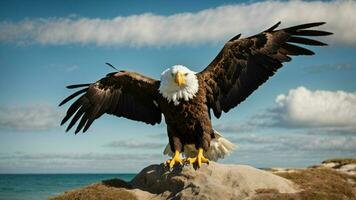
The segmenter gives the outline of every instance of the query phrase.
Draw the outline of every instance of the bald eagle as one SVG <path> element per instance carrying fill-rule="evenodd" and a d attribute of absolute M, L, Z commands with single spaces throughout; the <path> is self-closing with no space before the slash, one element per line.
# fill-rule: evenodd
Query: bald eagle
<path fill-rule="evenodd" d="M 74 98 L 81 95 L 69 108 L 61 123 L 61 126 L 73 116 L 66 131 L 70 130 L 79 120 L 75 133 L 81 131 L 86 132 L 94 121 L 105 113 L 147 123 L 153 125 L 161 123 L 163 113 L 165 119 L 169 141 L 164 153 L 173 157 L 165 162 L 169 168 L 186 163 L 201 167 L 203 163 L 209 163 L 209 160 L 216 160 L 230 153 L 234 145 L 213 129 L 211 122 L 211 110 L 216 118 L 220 118 L 222 111 L 226 113 L 243 101 L 281 67 L 283 62 L 292 61 L 290 56 L 307 55 L 314 55 L 312 51 L 294 44 L 323 46 L 325 43 L 300 36 L 325 36 L 333 33 L 317 30 L 310 30 L 310 28 L 322 25 L 325 22 L 311 23 L 275 30 L 279 26 L 280 22 L 270 28 L 256 35 L 245 38 L 240 38 L 241 33 L 229 40 L 211 63 L 202 71 L 198 73 L 194 72 L 182 65 L 176 65 L 163 71 L 160 80 L 150 78 L 135 72 L 125 71 L 114 72 L 94 83 L 88 84 L 81 84 L 66 86 L 70 89 L 81 88 L 61 102 L 60 106 Z M 181 154 L 187 158 L 182 159 Z"/>

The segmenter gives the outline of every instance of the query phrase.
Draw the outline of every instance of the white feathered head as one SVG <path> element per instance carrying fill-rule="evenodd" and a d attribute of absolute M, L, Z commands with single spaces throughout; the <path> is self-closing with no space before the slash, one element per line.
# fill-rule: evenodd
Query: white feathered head
<path fill-rule="evenodd" d="M 159 88 L 159 92 L 169 101 L 173 101 L 176 106 L 183 100 L 188 101 L 194 97 L 198 91 L 199 87 L 197 78 L 194 72 L 190 70 L 186 67 L 181 65 L 176 65 L 169 68 L 162 72 L 161 77 L 161 83 Z"/>

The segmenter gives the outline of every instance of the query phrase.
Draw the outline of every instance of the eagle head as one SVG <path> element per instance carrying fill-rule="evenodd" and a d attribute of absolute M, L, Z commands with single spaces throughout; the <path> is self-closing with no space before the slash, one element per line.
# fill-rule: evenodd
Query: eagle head
<path fill-rule="evenodd" d="M 194 97 L 198 91 L 199 87 L 198 80 L 195 72 L 191 71 L 187 67 L 180 65 L 176 65 L 169 68 L 162 72 L 161 77 L 161 83 L 159 88 L 159 92 L 170 102 L 173 101 L 174 104 L 177 105 L 183 100 L 188 101 Z"/>

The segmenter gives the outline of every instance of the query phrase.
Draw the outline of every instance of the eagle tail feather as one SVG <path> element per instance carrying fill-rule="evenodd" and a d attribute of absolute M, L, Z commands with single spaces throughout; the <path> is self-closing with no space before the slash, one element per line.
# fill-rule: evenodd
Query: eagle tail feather
<path fill-rule="evenodd" d="M 210 148 L 206 153 L 206 157 L 211 160 L 213 161 L 217 161 L 218 159 L 222 159 L 226 156 L 230 154 L 237 146 L 225 138 L 221 136 L 221 134 L 215 130 L 214 131 L 215 138 L 211 140 L 210 147 Z"/>

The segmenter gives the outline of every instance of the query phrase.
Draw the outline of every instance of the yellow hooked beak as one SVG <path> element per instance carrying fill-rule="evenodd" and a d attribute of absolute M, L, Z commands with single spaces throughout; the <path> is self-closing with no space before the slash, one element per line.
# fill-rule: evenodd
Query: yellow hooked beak
<path fill-rule="evenodd" d="M 175 80 L 174 78 L 175 83 L 177 83 L 179 87 L 184 86 L 185 84 L 185 77 L 184 73 L 178 72 L 177 72 L 175 76 Z"/>

